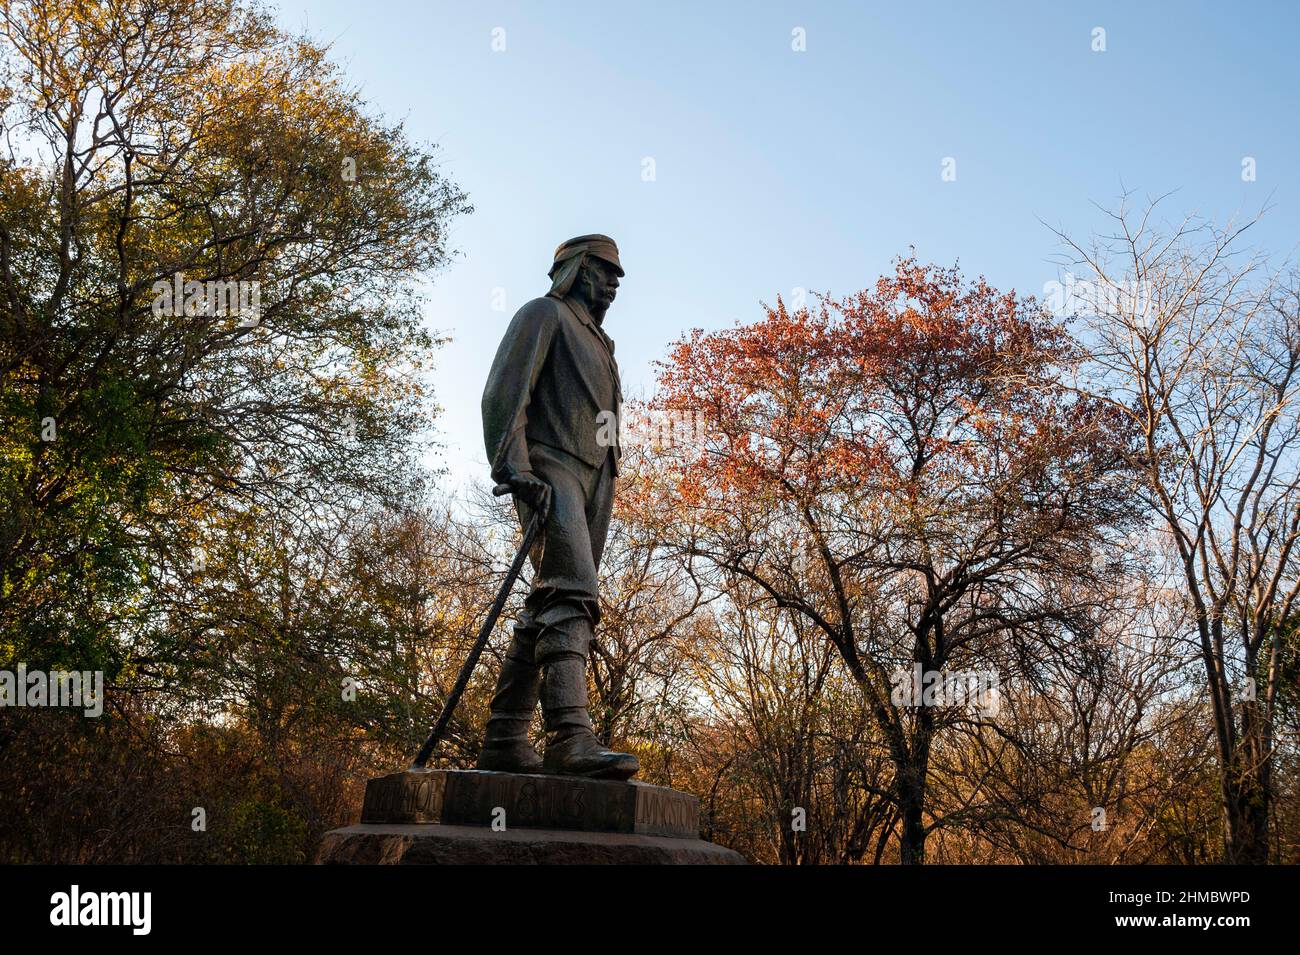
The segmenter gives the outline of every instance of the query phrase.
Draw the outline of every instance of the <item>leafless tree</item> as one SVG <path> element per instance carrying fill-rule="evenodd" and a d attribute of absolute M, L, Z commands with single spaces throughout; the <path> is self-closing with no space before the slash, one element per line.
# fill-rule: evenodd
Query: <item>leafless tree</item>
<path fill-rule="evenodd" d="M 1296 397 L 1300 381 L 1300 301 L 1295 276 L 1270 270 L 1262 256 L 1244 247 L 1242 237 L 1254 221 L 1219 227 L 1193 217 L 1171 224 L 1157 220 L 1160 199 L 1134 210 L 1126 200 L 1110 214 L 1113 230 L 1084 244 L 1063 235 L 1066 265 L 1086 270 L 1083 300 L 1074 303 L 1089 331 L 1088 387 L 1133 420 L 1142 437 L 1136 463 L 1150 512 L 1168 530 L 1178 555 L 1177 574 L 1194 622 L 1220 760 L 1225 860 L 1243 863 L 1266 862 L 1282 636 L 1292 625 L 1300 584 L 1295 557 L 1300 535 L 1300 476 L 1296 455 L 1300 426 Z"/>

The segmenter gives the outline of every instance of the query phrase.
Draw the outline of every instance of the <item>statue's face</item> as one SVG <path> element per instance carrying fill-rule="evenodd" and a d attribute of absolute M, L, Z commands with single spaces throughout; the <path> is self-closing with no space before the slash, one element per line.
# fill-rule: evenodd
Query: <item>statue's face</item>
<path fill-rule="evenodd" d="M 619 279 L 616 268 L 612 264 L 593 256 L 589 256 L 583 266 L 578 279 L 582 296 L 595 316 L 599 318 L 603 316 L 615 299 L 619 285 Z"/>

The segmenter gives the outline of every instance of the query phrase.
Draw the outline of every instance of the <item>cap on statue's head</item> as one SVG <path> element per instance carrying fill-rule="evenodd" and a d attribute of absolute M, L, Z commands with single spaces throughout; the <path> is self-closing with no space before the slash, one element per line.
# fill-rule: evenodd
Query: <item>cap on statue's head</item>
<path fill-rule="evenodd" d="M 557 247 L 554 258 L 554 263 L 549 273 L 552 277 L 563 262 L 573 257 L 587 252 L 615 265 L 620 277 L 625 274 L 619 259 L 617 245 L 611 237 L 600 234 L 588 234 L 568 240 Z"/>

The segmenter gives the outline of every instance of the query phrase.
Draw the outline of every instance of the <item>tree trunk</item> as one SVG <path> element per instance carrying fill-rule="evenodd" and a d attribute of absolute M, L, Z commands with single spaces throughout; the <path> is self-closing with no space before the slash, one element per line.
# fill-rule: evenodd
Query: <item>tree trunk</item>
<path fill-rule="evenodd" d="M 900 839 L 900 862 L 904 865 L 924 865 L 925 842 L 926 834 L 923 822 L 923 797 L 909 797 L 900 792 L 900 803 L 902 827 Z"/>
<path fill-rule="evenodd" d="M 1271 794 L 1270 768 L 1271 764 L 1268 742 L 1261 732 L 1263 725 L 1257 714 L 1258 704 L 1251 701 L 1243 706 L 1241 738 L 1231 752 L 1222 757 L 1225 769 L 1222 788 L 1225 814 L 1224 861 L 1229 864 L 1268 864 L 1268 822 Z"/>
<path fill-rule="evenodd" d="M 900 851 L 900 863 L 904 865 L 923 865 L 925 860 L 925 842 L 927 834 L 924 822 L 929 749 L 931 732 L 928 718 L 923 715 L 920 719 L 922 726 L 914 736 L 911 758 L 907 763 L 896 763 L 896 788 L 901 820 Z"/>
<path fill-rule="evenodd" d="M 1268 863 L 1268 806 L 1267 793 L 1253 778 L 1229 782 L 1224 788 L 1226 826 L 1225 833 L 1225 862 L 1229 864 L 1249 864 L 1260 865 Z"/>

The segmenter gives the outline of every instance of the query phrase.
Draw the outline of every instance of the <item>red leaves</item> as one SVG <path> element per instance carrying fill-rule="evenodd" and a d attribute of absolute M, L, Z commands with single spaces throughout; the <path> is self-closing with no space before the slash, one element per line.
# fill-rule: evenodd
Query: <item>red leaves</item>
<path fill-rule="evenodd" d="M 777 498 L 806 503 L 830 494 L 952 501 L 990 491 L 1001 475 L 1037 470 L 1077 440 L 1089 439 L 1099 422 L 1088 419 L 1058 378 L 1075 354 L 1069 334 L 1032 300 L 995 290 L 982 279 L 966 282 L 957 269 L 920 264 L 911 257 L 897 259 L 894 272 L 852 297 L 790 312 L 779 297 L 760 322 L 709 334 L 697 330 L 674 346 L 660 368 L 657 407 L 670 412 L 702 414 L 711 425 L 707 441 L 695 449 L 678 449 L 682 497 L 698 504 L 711 495 L 754 501 Z"/>

